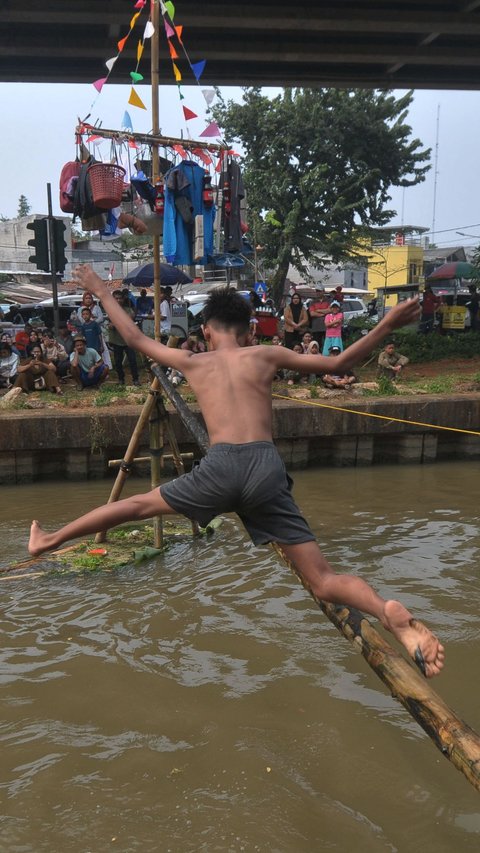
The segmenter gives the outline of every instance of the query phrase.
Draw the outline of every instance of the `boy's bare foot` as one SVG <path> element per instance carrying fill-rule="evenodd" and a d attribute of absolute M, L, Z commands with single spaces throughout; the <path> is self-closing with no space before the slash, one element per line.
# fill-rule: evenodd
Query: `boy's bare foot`
<path fill-rule="evenodd" d="M 38 556 L 49 549 L 51 546 L 50 539 L 50 535 L 45 532 L 39 525 L 37 520 L 32 521 L 28 549 L 29 553 L 34 557 Z"/>
<path fill-rule="evenodd" d="M 425 625 L 413 618 L 406 608 L 400 602 L 393 600 L 385 601 L 384 612 L 382 621 L 385 628 L 390 631 L 405 648 L 408 653 L 426 677 L 430 678 L 440 673 L 444 665 L 445 654 L 444 649 L 438 639 Z"/>

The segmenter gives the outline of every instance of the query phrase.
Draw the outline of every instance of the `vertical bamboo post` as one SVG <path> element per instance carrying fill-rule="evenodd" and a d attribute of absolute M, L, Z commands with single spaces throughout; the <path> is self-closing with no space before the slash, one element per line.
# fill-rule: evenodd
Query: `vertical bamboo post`
<path fill-rule="evenodd" d="M 162 465 L 162 458 L 164 443 L 164 438 L 163 419 L 161 407 L 162 402 L 160 392 L 156 390 L 155 395 L 155 402 L 151 412 L 150 421 L 150 444 L 151 466 L 151 485 L 152 489 L 158 488 L 160 484 Z M 156 516 L 153 520 L 154 544 L 155 548 L 163 548 L 163 516 Z"/>
<path fill-rule="evenodd" d="M 159 31 L 160 21 L 159 0 L 152 0 L 151 7 L 152 21 L 154 32 L 151 42 L 152 132 L 153 136 L 159 136 Z M 150 419 L 151 476 L 152 489 L 160 485 L 161 462 L 161 454 L 163 446 L 163 430 L 158 408 L 158 400 L 154 408 L 155 418 Z M 161 337 L 160 326 L 161 317 L 160 306 L 160 239 L 158 235 L 153 235 L 154 292 L 154 329 L 155 339 L 159 342 Z M 163 525 L 162 516 L 153 519 L 154 531 L 154 547 L 161 548 L 163 543 Z M 159 178 L 159 157 L 158 144 L 152 143 L 152 175 L 155 184 Z"/>
<path fill-rule="evenodd" d="M 109 496 L 108 503 L 116 502 L 119 498 L 130 470 L 130 465 L 136 454 L 142 433 L 148 422 L 155 403 L 156 395 L 160 386 L 156 377 L 152 382 L 147 400 L 145 402 L 125 453 L 124 458 Z M 107 531 L 101 531 L 96 534 L 95 541 L 98 544 L 105 541 Z"/>

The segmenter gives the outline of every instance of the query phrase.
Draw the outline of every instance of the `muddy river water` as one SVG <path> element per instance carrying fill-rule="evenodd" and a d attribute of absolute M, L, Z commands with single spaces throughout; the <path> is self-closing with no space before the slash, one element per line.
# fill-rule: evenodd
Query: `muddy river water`
<path fill-rule="evenodd" d="M 254 549 L 237 521 L 230 517 L 210 541 L 176 541 L 165 556 L 113 572 L 0 581 L 0 853 L 58 853 L 240 851 L 291 853 L 330 851 L 365 853 L 463 853 L 480 850 L 480 798 L 461 774 L 443 757 L 356 652 L 334 628 L 268 548 Z M 480 733 L 480 552 L 479 469 L 475 462 L 419 466 L 297 472 L 295 494 L 334 566 L 360 573 L 386 597 L 398 596 L 442 637 L 447 648 L 447 668 L 434 687 L 465 721 Z M 30 518 L 60 524 L 107 498 L 108 482 L 3 487 L 0 505 L 1 564 L 24 555 Z M 146 481 L 131 481 L 127 492 L 147 489 Z"/>

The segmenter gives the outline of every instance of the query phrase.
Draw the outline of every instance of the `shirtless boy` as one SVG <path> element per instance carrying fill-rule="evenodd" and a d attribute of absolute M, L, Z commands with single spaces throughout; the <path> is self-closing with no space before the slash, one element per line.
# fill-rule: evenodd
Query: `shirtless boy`
<path fill-rule="evenodd" d="M 318 355 L 298 354 L 284 347 L 249 347 L 250 305 L 232 289 L 215 290 L 211 295 L 204 311 L 204 333 L 209 349 L 205 353 L 169 348 L 145 336 L 116 301 L 100 278 L 87 266 L 80 266 L 73 272 L 76 282 L 99 299 L 111 320 L 129 346 L 142 352 L 160 365 L 168 366 L 183 373 L 195 393 L 205 419 L 211 446 L 207 454 L 192 471 L 147 493 L 134 496 L 99 507 L 53 533 L 45 532 L 35 520 L 32 524 L 29 551 L 33 556 L 57 548 L 68 540 L 108 529 L 131 520 L 143 520 L 162 514 L 180 513 L 195 519 L 203 526 L 221 512 L 237 512 L 255 544 L 277 543 L 317 596 L 329 602 L 350 605 L 375 617 L 394 635 L 416 662 L 422 662 L 425 675 L 429 677 L 439 674 L 444 664 L 444 649 L 432 632 L 412 617 L 402 604 L 393 600 L 385 601 L 361 578 L 335 573 L 320 551 L 311 531 L 291 497 L 291 482 L 272 441 L 271 384 L 280 369 L 322 374 L 330 368 L 331 359 Z M 401 303 L 393 308 L 375 328 L 336 358 L 336 366 L 340 372 L 364 358 L 396 328 L 417 321 L 420 312 L 417 299 Z"/>

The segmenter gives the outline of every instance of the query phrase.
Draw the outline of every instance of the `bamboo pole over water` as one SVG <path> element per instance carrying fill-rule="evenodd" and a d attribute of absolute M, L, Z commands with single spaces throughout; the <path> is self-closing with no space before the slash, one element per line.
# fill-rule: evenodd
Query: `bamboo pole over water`
<path fill-rule="evenodd" d="M 285 556 L 279 545 L 272 543 L 272 547 L 285 564 L 289 567 L 332 623 L 353 645 L 363 656 L 369 665 L 389 689 L 393 697 L 399 701 L 422 728 L 441 752 L 466 778 L 475 789 L 480 791 L 480 736 L 450 708 L 411 664 L 383 638 L 364 614 L 354 608 L 334 605 L 321 599 L 313 592 L 292 563 Z M 202 452 L 206 454 L 209 444 L 208 435 L 178 393 L 167 380 L 163 382 L 156 367 L 153 372 L 158 378 L 166 395 L 175 406 L 182 421 L 197 443 Z"/>

